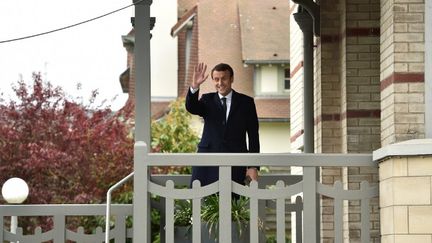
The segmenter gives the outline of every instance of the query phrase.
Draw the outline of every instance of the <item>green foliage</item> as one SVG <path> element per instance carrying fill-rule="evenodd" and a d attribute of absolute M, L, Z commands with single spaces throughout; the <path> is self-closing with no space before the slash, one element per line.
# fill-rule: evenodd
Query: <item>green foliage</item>
<path fill-rule="evenodd" d="M 108 106 L 104 107 L 94 103 L 98 91 L 93 92 L 87 105 L 82 101 L 70 97 L 59 87 L 54 87 L 48 82 L 43 81 L 39 74 L 33 74 L 33 84 L 27 85 L 24 81 L 20 81 L 13 87 L 17 99 L 8 101 L 0 99 L 0 184 L 12 177 L 20 177 L 28 183 L 30 190 L 29 196 L 25 203 L 36 204 L 61 203 L 102 203 L 105 199 L 105 193 L 112 184 L 118 181 L 133 170 L 133 139 L 130 135 L 133 106 L 129 103 L 122 109 L 116 112 L 112 111 Z M 33 220 L 23 221 L 24 232 L 32 232 L 32 228 L 37 222 Z M 51 228 L 52 220 L 46 218 L 39 220 L 43 229 Z M 99 218 L 87 218 L 82 220 L 84 224 L 98 224 Z M 80 224 L 80 220 L 71 218 L 68 224 L 72 228 Z"/>
<path fill-rule="evenodd" d="M 14 87 L 17 100 L 7 101 L 0 97 L 0 185 L 12 177 L 20 177 L 27 181 L 31 190 L 26 203 L 46 204 L 51 203 L 101 203 L 105 201 L 105 195 L 108 188 L 133 170 L 133 145 L 132 124 L 134 107 L 133 102 L 128 102 L 123 109 L 116 112 L 112 111 L 109 106 L 103 107 L 94 103 L 98 94 L 95 90 L 91 95 L 88 105 L 65 94 L 62 89 L 42 80 L 41 75 L 33 74 L 33 85 L 28 85 L 23 81 L 19 81 Z M 170 112 L 159 120 L 152 122 L 152 152 L 177 153 L 195 152 L 199 138 L 190 126 L 191 116 L 185 109 L 183 98 L 170 103 Z M 113 203 L 132 203 L 132 184 L 129 183 L 113 194 Z M 87 217 L 83 219 L 70 219 L 73 225 L 82 225 L 89 229 L 104 225 L 104 217 Z M 190 173 L 190 167 L 168 167 L 166 168 L 154 168 L 153 173 Z M 151 212 L 155 223 L 159 224 L 157 212 Z M 49 228 L 52 222 L 46 219 L 44 227 Z M 128 219 L 128 226 L 132 221 Z"/>
<path fill-rule="evenodd" d="M 199 139 L 198 135 L 196 133 L 191 127 L 191 115 L 186 111 L 184 98 L 179 98 L 171 103 L 169 113 L 160 119 L 152 122 L 151 131 L 151 142 L 152 152 L 169 153 L 188 153 L 195 152 Z M 152 173 L 159 174 L 191 174 L 191 167 L 184 167 L 167 166 L 163 167 L 152 167 Z"/>
<path fill-rule="evenodd" d="M 270 235 L 266 237 L 267 239 L 266 238 L 266 243 L 277 243 L 276 235 L 272 234 L 274 235 Z M 291 241 L 289 237 L 287 236 L 286 235 L 285 242 L 287 243 L 291 243 Z"/>
<path fill-rule="evenodd" d="M 219 195 L 212 195 L 205 198 L 204 201 L 201 216 L 202 220 L 205 222 L 211 236 L 212 235 L 218 235 L 214 233 L 218 231 L 219 221 Z M 239 235 L 243 234 L 244 226 L 249 220 L 249 214 L 250 216 L 249 207 L 249 199 L 245 197 L 240 197 L 239 199 L 235 199 L 231 200 L 231 214 L 232 222 L 238 226 L 237 228 L 239 231 Z"/>
<path fill-rule="evenodd" d="M 99 203 L 104 201 L 106 192 L 111 184 L 119 180 L 132 171 L 133 139 L 128 136 L 131 128 L 127 122 L 130 118 L 133 110 L 130 105 L 117 112 L 113 112 L 110 108 L 96 108 L 96 104 L 92 103 L 97 95 L 96 91 L 92 94 L 89 105 L 85 105 L 70 98 L 58 87 L 54 87 L 48 82 L 44 82 L 38 74 L 33 75 L 33 85 L 26 85 L 24 81 L 20 81 L 14 88 L 17 101 L 0 101 L 0 184 L 12 177 L 19 177 L 27 181 L 30 189 L 30 193 L 26 203 Z"/>
<path fill-rule="evenodd" d="M 195 131 L 191 129 L 190 125 L 191 121 L 191 115 L 186 111 L 183 98 L 180 98 L 170 104 L 170 110 L 168 114 L 159 120 L 153 121 L 152 124 L 152 139 L 151 144 L 153 152 L 172 153 L 186 153 L 195 152 L 199 139 Z"/>
<path fill-rule="evenodd" d="M 151 142 L 152 152 L 157 153 L 186 153 L 195 152 L 199 139 L 195 131 L 191 129 L 190 125 L 191 121 L 191 115 L 185 110 L 184 99 L 181 98 L 174 101 L 170 104 L 170 111 L 161 119 L 152 121 L 151 130 Z M 176 224 L 183 225 L 190 223 L 192 212 L 190 202 L 178 200 L 176 204 Z M 152 173 L 167 174 L 190 174 L 190 167 L 182 167 L 167 166 L 163 167 L 152 167 Z M 152 209 L 151 214 L 152 242 L 159 242 L 160 217 L 160 213 L 157 209 Z M 119 203 L 132 203 L 132 192 L 125 192 L 113 200 Z M 152 197 L 152 200 L 158 201 L 159 197 Z"/>
<path fill-rule="evenodd" d="M 191 220 L 192 218 L 192 208 L 191 201 L 189 200 L 176 200 L 175 206 L 174 219 L 174 224 L 177 226 L 190 226 L 192 222 Z"/>

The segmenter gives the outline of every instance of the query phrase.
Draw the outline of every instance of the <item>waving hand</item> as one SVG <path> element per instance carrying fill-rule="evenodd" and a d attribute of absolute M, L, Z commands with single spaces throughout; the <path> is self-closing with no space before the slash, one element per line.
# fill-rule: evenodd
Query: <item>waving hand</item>
<path fill-rule="evenodd" d="M 200 63 L 194 67 L 193 79 L 191 85 L 192 88 L 195 89 L 199 88 L 201 84 L 205 82 L 208 77 L 209 74 L 207 73 L 206 75 L 207 65 L 204 63 Z"/>

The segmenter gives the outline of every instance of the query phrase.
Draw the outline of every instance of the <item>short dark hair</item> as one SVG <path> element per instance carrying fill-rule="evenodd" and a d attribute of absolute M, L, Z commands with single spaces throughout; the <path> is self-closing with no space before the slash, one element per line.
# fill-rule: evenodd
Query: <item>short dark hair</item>
<path fill-rule="evenodd" d="M 234 76 L 234 72 L 231 66 L 227 64 L 223 63 L 220 63 L 216 65 L 211 71 L 211 77 L 213 80 L 213 72 L 216 71 L 228 71 L 230 75 L 230 77 L 233 77 Z"/>

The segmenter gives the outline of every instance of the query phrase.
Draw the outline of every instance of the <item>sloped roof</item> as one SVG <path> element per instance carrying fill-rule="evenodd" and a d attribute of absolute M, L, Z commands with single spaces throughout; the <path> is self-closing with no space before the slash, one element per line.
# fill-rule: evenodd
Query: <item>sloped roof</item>
<path fill-rule="evenodd" d="M 194 7 L 184 14 L 172 28 L 171 31 L 171 36 L 174 37 L 186 26 L 187 26 L 188 22 L 194 18 L 196 16 L 197 12 L 197 6 L 194 6 Z"/>
<path fill-rule="evenodd" d="M 238 4 L 241 34 L 242 54 L 242 58 L 245 63 L 289 63 L 289 15 L 290 17 L 289 1 L 273 0 L 239 0 L 239 6 Z"/>
<path fill-rule="evenodd" d="M 152 119 L 156 119 L 156 120 L 162 117 L 169 112 L 170 108 L 169 107 L 170 102 L 168 101 L 151 101 L 151 115 Z"/>
<path fill-rule="evenodd" d="M 130 68 L 127 68 L 120 76 L 119 78 L 121 86 L 123 93 L 128 93 L 129 91 L 130 74 Z"/>

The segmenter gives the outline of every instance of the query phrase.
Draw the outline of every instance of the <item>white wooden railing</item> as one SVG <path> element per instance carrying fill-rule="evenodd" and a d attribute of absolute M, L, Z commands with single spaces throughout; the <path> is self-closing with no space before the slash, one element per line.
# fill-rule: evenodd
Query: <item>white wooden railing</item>
<path fill-rule="evenodd" d="M 135 146 L 134 175 L 134 205 L 112 205 L 110 213 L 114 218 L 114 227 L 109 231 L 110 239 L 116 242 L 125 242 L 129 237 L 135 242 L 145 243 L 150 241 L 150 199 L 152 194 L 159 196 L 162 200 L 157 204 L 152 204 L 162 210 L 161 228 L 162 242 L 174 242 L 174 200 L 179 199 L 188 199 L 192 201 L 193 220 L 191 242 L 202 242 L 201 215 L 202 198 L 214 194 L 219 194 L 219 242 L 232 243 L 231 194 L 235 193 L 249 198 L 250 219 L 249 223 L 249 243 L 264 242 L 258 222 L 265 218 L 262 208 L 274 205 L 276 212 L 276 242 L 285 242 L 287 225 L 286 220 L 287 212 L 296 212 L 296 242 L 316 243 L 320 238 L 319 228 L 309 226 L 319 224 L 317 210 L 320 206 L 316 195 L 334 198 L 334 223 L 335 231 L 334 238 L 336 243 L 343 242 L 343 206 L 346 201 L 355 200 L 361 202 L 361 242 L 371 242 L 369 208 L 371 199 L 378 197 L 378 188 L 363 181 L 359 190 L 346 190 L 340 181 L 332 185 L 324 185 L 316 180 L 317 170 L 322 167 L 377 167 L 370 154 L 203 154 L 153 154 L 147 152 L 147 146 L 139 141 Z M 103 228 L 96 230 L 94 234 L 84 234 L 83 228 L 74 232 L 66 227 L 66 217 L 98 215 L 103 216 L 106 212 L 106 204 L 101 205 L 0 205 L 0 224 L 4 228 L 0 232 L 0 242 L 29 242 L 34 243 L 52 240 L 56 243 L 61 243 L 71 240 L 77 242 L 105 242 Z M 152 177 L 149 173 L 152 166 L 196 166 L 204 164 L 210 166 L 219 166 L 220 180 L 202 188 L 198 182 L 193 183 L 193 187 L 180 189 L 175 186 L 189 184 L 189 176 L 161 175 Z M 242 166 L 253 166 L 302 167 L 303 175 L 275 175 L 261 176 L 259 182 L 253 182 L 247 187 L 231 181 L 231 165 Z M 32 234 L 24 235 L 19 227 L 15 235 L 8 231 L 4 219 L 10 216 L 52 216 L 54 224 L 53 228 L 43 233 L 39 228 Z M 125 220 L 127 216 L 133 216 L 134 229 L 126 229 Z"/>
<path fill-rule="evenodd" d="M 138 141 L 135 146 L 135 159 L 134 163 L 135 171 L 134 187 L 135 195 L 135 205 L 144 205 L 140 207 L 135 207 L 134 214 L 134 225 L 142 226 L 141 230 L 134 230 L 134 239 L 139 239 L 140 242 L 148 242 L 149 229 L 149 199 L 151 194 L 159 196 L 164 198 L 166 211 L 165 220 L 165 242 L 174 242 L 174 199 L 187 199 L 192 200 L 193 213 L 192 242 L 201 242 L 201 218 L 200 213 L 202 198 L 214 194 L 219 194 L 219 242 L 232 243 L 231 200 L 232 192 L 250 199 L 250 243 L 260 242 L 259 233 L 258 203 L 262 200 L 276 200 L 276 225 L 278 242 L 285 242 L 285 206 L 287 201 L 298 195 L 302 195 L 303 201 L 303 223 L 296 226 L 309 229 L 302 234 L 302 241 L 308 243 L 315 243 L 320 240 L 319 223 L 319 201 L 316 196 L 323 195 L 334 199 L 334 217 L 335 233 L 334 238 L 336 243 L 343 242 L 343 202 L 350 200 L 361 200 L 361 242 L 370 242 L 370 218 L 369 207 L 371 199 L 378 196 L 378 189 L 376 185 L 370 186 L 368 182 L 362 182 L 360 190 L 345 190 L 340 182 L 336 182 L 334 186 L 324 185 L 317 181 L 317 170 L 322 167 L 378 167 L 373 161 L 371 154 L 233 154 L 222 153 L 180 154 L 156 154 L 148 153 L 146 144 Z M 158 184 L 152 181 L 149 175 L 149 171 L 152 166 L 188 166 L 198 166 L 202 165 L 219 167 L 219 181 L 203 187 L 198 182 L 194 182 L 192 188 L 176 189 L 174 181 L 168 180 L 165 185 Z M 231 167 L 233 166 L 255 166 L 302 167 L 302 180 L 292 185 L 287 185 L 282 181 L 277 181 L 273 188 L 261 188 L 258 183 L 254 182 L 249 186 L 244 186 L 231 181 Z"/>

